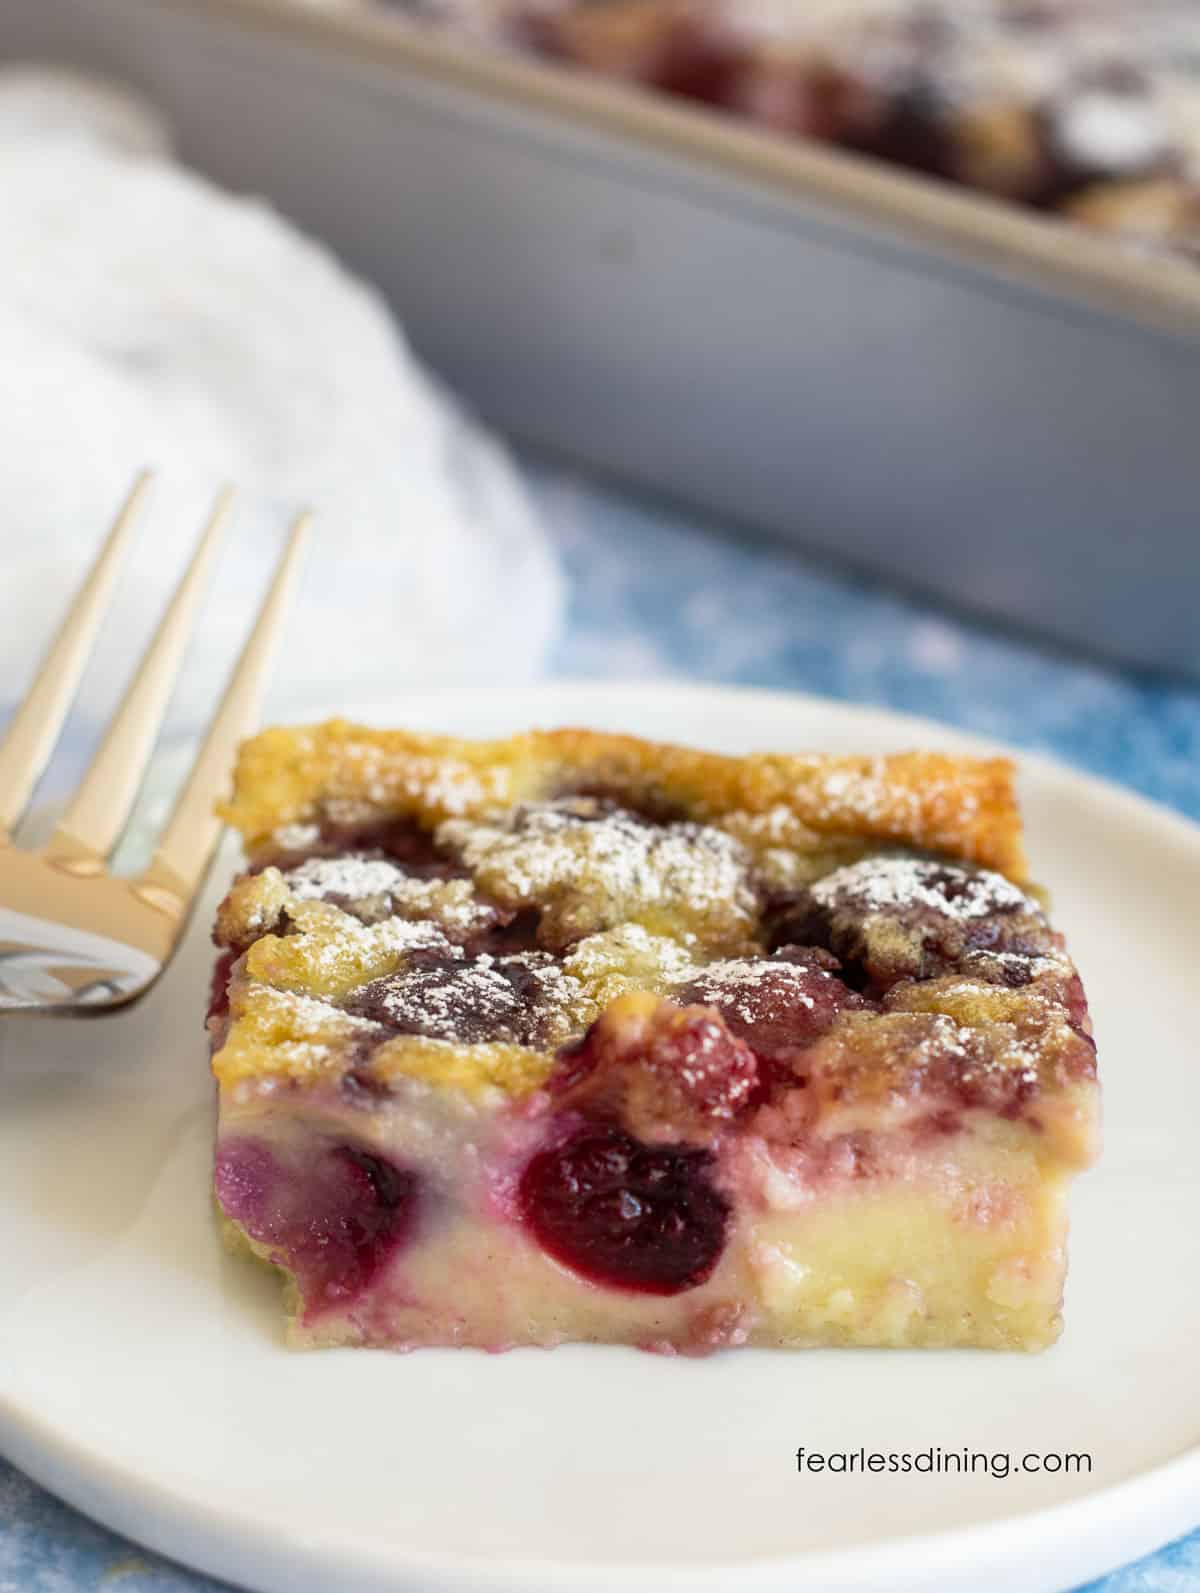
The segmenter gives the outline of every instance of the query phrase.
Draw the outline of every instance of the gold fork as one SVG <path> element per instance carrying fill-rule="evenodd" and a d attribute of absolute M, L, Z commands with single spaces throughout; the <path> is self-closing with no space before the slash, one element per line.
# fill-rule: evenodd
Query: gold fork
<path fill-rule="evenodd" d="M 138 998 L 160 974 L 175 950 L 221 830 L 213 806 L 224 786 L 237 744 L 255 725 L 271 654 L 295 581 L 312 519 L 307 512 L 296 517 L 247 642 L 147 869 L 132 879 L 112 875 L 106 862 L 129 818 L 233 504 L 231 488 L 219 494 L 189 565 L 83 778 L 46 846 L 34 851 L 17 848 L 10 838 L 56 743 L 106 608 L 114 581 L 150 489 L 151 477 L 139 476 L 0 745 L 0 1012 L 81 1013 L 112 1009 Z"/>

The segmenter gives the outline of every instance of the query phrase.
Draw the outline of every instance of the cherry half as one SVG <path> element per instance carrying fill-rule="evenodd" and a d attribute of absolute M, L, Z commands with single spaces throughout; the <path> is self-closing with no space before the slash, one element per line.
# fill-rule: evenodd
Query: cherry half
<path fill-rule="evenodd" d="M 217 1198 L 223 1210 L 296 1277 L 309 1320 L 324 1309 L 347 1305 L 367 1289 L 387 1260 L 402 1246 L 413 1230 L 418 1208 L 418 1180 L 415 1174 L 349 1143 L 322 1146 L 296 1169 L 285 1167 L 261 1139 L 237 1139 L 224 1143 L 218 1152 L 215 1181 Z"/>
<path fill-rule="evenodd" d="M 525 1170 L 519 1187 L 519 1204 L 526 1226 L 549 1255 L 591 1282 L 645 1294 L 672 1295 L 702 1284 L 714 1271 L 725 1246 L 730 1206 L 711 1181 L 712 1155 L 708 1151 L 680 1145 L 648 1146 L 610 1125 L 584 1127 L 564 1143 L 536 1154 Z"/>

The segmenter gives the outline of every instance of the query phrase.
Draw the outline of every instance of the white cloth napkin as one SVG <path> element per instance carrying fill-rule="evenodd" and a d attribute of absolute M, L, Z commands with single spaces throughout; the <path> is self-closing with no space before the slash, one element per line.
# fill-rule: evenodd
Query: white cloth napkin
<path fill-rule="evenodd" d="M 309 504 L 318 510 L 318 537 L 277 671 L 272 710 L 390 697 L 402 719 L 405 688 L 426 682 L 518 680 L 534 672 L 559 620 L 561 583 L 555 562 L 506 453 L 465 417 L 417 363 L 379 296 L 261 202 L 229 195 L 170 161 L 162 121 L 124 93 L 57 73 L 0 71 L 0 458 L 0 705 L 14 701 L 136 469 L 148 463 L 161 473 L 153 507 L 86 685 L 81 708 L 92 717 L 108 710 L 184 560 L 212 493 L 228 479 L 246 492 L 173 712 L 176 725 L 204 716 L 245 632 L 290 509 Z"/>

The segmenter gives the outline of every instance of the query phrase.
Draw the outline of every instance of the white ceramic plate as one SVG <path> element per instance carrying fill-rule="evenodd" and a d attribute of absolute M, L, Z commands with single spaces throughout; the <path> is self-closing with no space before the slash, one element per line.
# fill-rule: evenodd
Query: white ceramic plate
<path fill-rule="evenodd" d="M 1200 890 L 1200 831 L 1134 797 L 1045 762 L 1023 760 L 1023 792 L 1035 865 L 1050 887 L 1093 998 L 1106 1088 L 1107 1154 L 1076 1190 L 1066 1337 L 1040 1358 L 964 1352 L 737 1352 L 697 1363 L 596 1347 L 489 1357 L 472 1352 L 288 1354 L 281 1345 L 277 1289 L 269 1277 L 220 1251 L 207 1197 L 212 1107 L 200 1021 L 210 958 L 207 902 L 177 963 L 150 1000 L 130 1015 L 78 1023 L 7 1021 L 0 1029 L 0 1447 L 44 1484 L 103 1521 L 189 1563 L 258 1589 L 344 1593 L 767 1593 L 930 1590 L 965 1585 L 1033 1593 L 1075 1585 L 1191 1527 L 1200 1511 L 1200 1182 L 1195 929 Z M 740 750 L 974 745 L 935 725 L 793 696 L 674 687 L 557 686 L 398 698 L 359 717 L 489 734 L 535 724 L 584 723 Z M 812 1450 L 1090 1452 L 1091 1474 L 797 1475 L 797 1446 Z"/>

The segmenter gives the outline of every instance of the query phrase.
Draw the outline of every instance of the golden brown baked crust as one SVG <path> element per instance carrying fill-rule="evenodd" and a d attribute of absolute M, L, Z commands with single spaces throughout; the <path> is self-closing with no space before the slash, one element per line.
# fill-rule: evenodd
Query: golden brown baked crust
<path fill-rule="evenodd" d="M 929 850 L 997 870 L 1020 882 L 1028 878 L 1011 762 L 919 751 L 875 757 L 763 754 L 738 758 L 587 729 L 535 731 L 496 741 L 477 741 L 396 730 L 377 730 L 333 719 L 317 726 L 269 729 L 242 746 L 232 796 L 222 811 L 252 847 L 281 826 L 329 817 L 411 816 L 426 825 L 571 791 L 609 792 L 637 805 L 678 810 L 683 816 L 740 831 L 792 821 L 785 844 L 800 847 L 808 831 L 813 850 L 838 842 L 866 841 Z"/>

